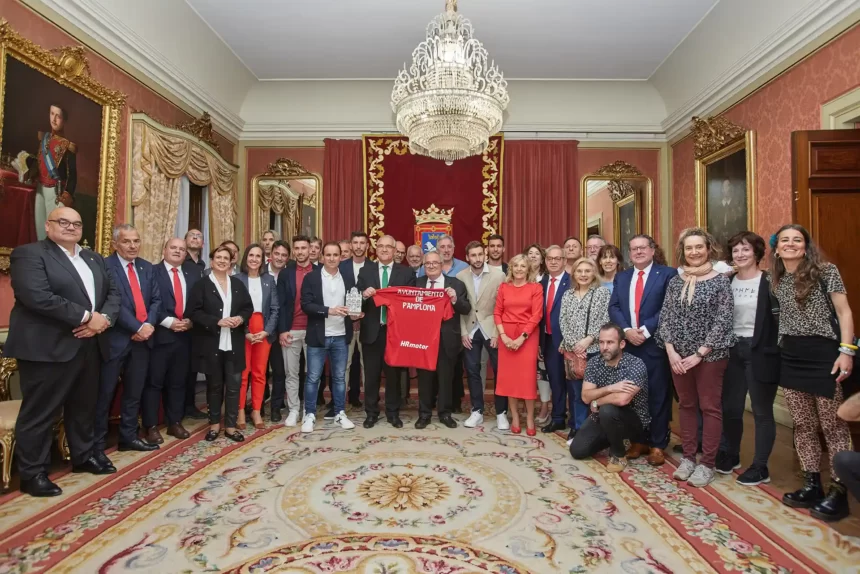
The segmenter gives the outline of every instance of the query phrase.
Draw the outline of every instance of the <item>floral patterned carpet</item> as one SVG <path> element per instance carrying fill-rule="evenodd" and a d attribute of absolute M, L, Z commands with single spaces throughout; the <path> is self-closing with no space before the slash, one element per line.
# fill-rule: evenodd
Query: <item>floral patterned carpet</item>
<path fill-rule="evenodd" d="M 606 473 L 603 460 L 573 461 L 560 435 L 531 437 L 497 431 L 492 423 L 480 429 L 448 429 L 436 423 L 419 432 L 407 412 L 404 429 L 394 429 L 384 421 L 369 431 L 359 427 L 348 432 L 322 420 L 311 435 L 274 425 L 256 432 L 240 445 L 221 439 L 211 444 L 202 440 L 203 427 L 186 441 L 169 440 L 155 454 L 113 453 L 120 471 L 110 477 L 66 474 L 57 479 L 66 492 L 60 499 L 36 500 L 13 493 L 0 499 L 0 572 L 117 573 L 182 573 L 187 572 L 429 574 L 629 572 L 860 572 L 860 544 L 806 515 L 783 506 L 768 489 L 739 487 L 728 476 L 699 491 L 671 480 L 672 464 L 656 469 L 635 461 L 620 475 Z"/>

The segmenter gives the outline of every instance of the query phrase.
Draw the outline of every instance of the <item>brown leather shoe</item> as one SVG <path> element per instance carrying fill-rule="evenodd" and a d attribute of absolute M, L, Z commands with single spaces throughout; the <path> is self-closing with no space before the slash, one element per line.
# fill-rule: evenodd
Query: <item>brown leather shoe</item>
<path fill-rule="evenodd" d="M 184 439 L 189 438 L 190 434 L 182 425 L 181 423 L 176 423 L 168 426 L 167 433 L 170 436 L 180 439 Z"/>
<path fill-rule="evenodd" d="M 147 428 L 144 438 L 148 443 L 153 444 L 163 444 L 164 440 L 156 426 L 152 426 Z"/>
<path fill-rule="evenodd" d="M 626 452 L 625 457 L 630 460 L 636 459 L 640 457 L 649 453 L 649 449 L 648 445 L 639 443 L 631 443 L 630 447 Z"/>
<path fill-rule="evenodd" d="M 658 448 L 651 448 L 647 460 L 648 464 L 652 466 L 662 466 L 665 462 L 665 454 L 663 450 Z"/>

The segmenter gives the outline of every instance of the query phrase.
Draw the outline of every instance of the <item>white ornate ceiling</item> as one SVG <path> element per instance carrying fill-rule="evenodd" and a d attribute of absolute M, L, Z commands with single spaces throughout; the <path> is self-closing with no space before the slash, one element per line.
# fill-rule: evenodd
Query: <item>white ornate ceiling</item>
<path fill-rule="evenodd" d="M 661 63 L 709 11 L 718 0 L 459 0 L 459 12 L 472 21 L 477 38 L 483 42 L 508 79 L 648 79 Z M 404 62 L 411 61 L 411 51 L 424 37 L 424 28 L 434 15 L 444 10 L 445 0 L 185 0 L 259 79 L 344 79 L 393 78 Z"/>

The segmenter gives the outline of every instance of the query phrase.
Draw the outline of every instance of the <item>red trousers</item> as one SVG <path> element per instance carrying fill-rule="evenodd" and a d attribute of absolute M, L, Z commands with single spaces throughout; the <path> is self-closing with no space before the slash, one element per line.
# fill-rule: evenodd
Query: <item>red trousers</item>
<path fill-rule="evenodd" d="M 245 408 L 249 373 L 251 377 L 252 409 L 258 411 L 262 408 L 271 344 L 267 339 L 253 345 L 246 338 L 245 345 L 245 353 L 246 365 L 242 375 L 242 382 L 239 400 L 240 408 Z M 253 334 L 263 330 L 264 325 L 262 313 L 254 312 L 249 321 L 249 332 Z"/>

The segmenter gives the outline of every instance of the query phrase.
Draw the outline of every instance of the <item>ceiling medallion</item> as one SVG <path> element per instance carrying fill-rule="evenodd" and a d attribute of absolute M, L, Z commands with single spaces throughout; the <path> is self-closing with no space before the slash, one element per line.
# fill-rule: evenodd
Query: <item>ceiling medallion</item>
<path fill-rule="evenodd" d="M 417 46 L 412 55 L 413 59 L 411 66 L 402 69 L 395 80 L 391 101 L 398 130 L 409 139 L 410 152 L 449 162 L 484 153 L 489 144 L 489 138 L 500 131 L 503 121 L 503 112 L 509 102 L 506 81 L 496 65 L 489 60 L 488 53 L 480 41 L 474 38 L 471 22 L 457 13 L 457 0 L 446 0 L 446 11 L 436 16 L 427 26 L 426 39 Z"/>

